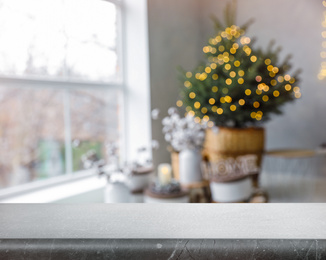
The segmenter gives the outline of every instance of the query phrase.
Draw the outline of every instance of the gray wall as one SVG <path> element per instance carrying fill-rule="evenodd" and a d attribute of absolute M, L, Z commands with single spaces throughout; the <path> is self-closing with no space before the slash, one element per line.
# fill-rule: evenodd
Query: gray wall
<path fill-rule="evenodd" d="M 295 68 L 302 68 L 301 85 L 302 98 L 293 103 L 283 106 L 284 114 L 274 118 L 266 124 L 267 132 L 267 148 L 313 148 L 326 141 L 326 104 L 324 100 L 326 96 L 326 81 L 321 81 L 317 79 L 321 61 L 320 55 L 322 39 L 321 35 L 322 29 L 323 12 L 326 8 L 322 6 L 321 1 L 295 0 L 275 0 L 271 1 L 251 0 L 238 0 L 238 11 L 237 22 L 240 26 L 251 17 L 255 19 L 255 23 L 249 28 L 247 35 L 257 37 L 256 46 L 266 47 L 270 39 L 276 39 L 276 45 L 282 46 L 281 59 L 288 54 L 293 54 L 292 62 Z M 166 114 L 167 108 L 175 104 L 177 97 L 179 84 L 176 78 L 176 66 L 181 65 L 188 70 L 194 68 L 202 57 L 201 51 L 203 46 L 213 32 L 213 26 L 209 17 L 212 13 L 222 19 L 223 10 L 227 1 L 223 0 L 177 0 L 171 1 L 149 0 L 149 35 L 151 82 L 151 96 L 152 108 L 158 107 Z M 168 154 L 165 150 L 165 145 L 162 138 L 160 122 L 153 122 L 153 137 L 161 141 L 161 150 L 153 154 L 156 162 L 168 161 Z"/>
<path fill-rule="evenodd" d="M 200 26 L 199 19 L 200 13 L 198 10 L 199 4 L 199 0 L 148 0 L 149 47 L 150 55 L 150 62 L 151 108 L 159 108 L 161 112 L 161 116 L 160 120 L 152 121 L 152 138 L 160 141 L 160 147 L 159 151 L 154 151 L 153 155 L 154 163 L 170 162 L 170 156 L 166 149 L 167 144 L 162 133 L 162 128 L 161 119 L 167 115 L 168 108 L 175 105 L 178 99 L 179 87 L 177 67 L 181 65 L 186 69 L 190 69 L 196 66 L 200 53 Z"/>

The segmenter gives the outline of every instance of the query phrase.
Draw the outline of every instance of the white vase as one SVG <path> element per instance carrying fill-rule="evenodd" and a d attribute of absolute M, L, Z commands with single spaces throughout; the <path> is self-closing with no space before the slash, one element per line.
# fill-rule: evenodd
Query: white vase
<path fill-rule="evenodd" d="M 230 182 L 222 182 L 220 183 L 211 181 L 210 184 L 211 192 L 213 201 L 216 202 L 226 203 L 231 202 L 240 202 L 249 199 L 252 193 L 252 182 L 251 177 L 247 177 L 243 179 Z"/>
<path fill-rule="evenodd" d="M 120 182 L 112 182 L 114 183 L 109 182 L 108 183 L 105 188 L 105 203 L 128 203 L 130 200 L 130 192 L 128 188 L 124 183 Z"/>
<path fill-rule="evenodd" d="M 202 182 L 203 178 L 202 179 L 201 165 L 202 157 L 199 149 L 183 149 L 179 154 L 179 169 L 180 181 L 181 185 L 187 185 Z"/>

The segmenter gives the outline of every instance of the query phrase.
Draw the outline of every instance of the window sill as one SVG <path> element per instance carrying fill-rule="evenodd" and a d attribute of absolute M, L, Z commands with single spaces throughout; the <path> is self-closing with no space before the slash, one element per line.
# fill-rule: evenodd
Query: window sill
<path fill-rule="evenodd" d="M 99 189 L 104 188 L 106 182 L 106 178 L 100 178 L 91 170 L 87 170 L 89 171 L 84 171 L 77 174 L 65 176 L 61 176 L 53 179 L 31 183 L 23 185 L 16 187 L 6 189 L 0 193 L 0 203 L 49 203 L 54 202 L 85 193 L 93 191 Z"/>

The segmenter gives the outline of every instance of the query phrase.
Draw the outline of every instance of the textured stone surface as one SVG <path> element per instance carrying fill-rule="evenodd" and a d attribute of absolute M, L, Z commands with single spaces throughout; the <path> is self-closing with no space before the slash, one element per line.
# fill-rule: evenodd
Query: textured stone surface
<path fill-rule="evenodd" d="M 0 207 L 0 259 L 135 259 L 292 259 L 326 259 L 326 204 L 167 204 L 162 205 L 134 204 L 92 204 L 88 205 L 60 204 L 13 204 L 7 205 L 3 203 Z"/>
<path fill-rule="evenodd" d="M 74 238 L 97 239 L 101 238 L 108 239 L 130 238 L 143 239 L 153 238 L 164 239 L 199 239 L 203 238 L 210 239 L 326 239 L 326 204 L 180 204 L 176 205 L 170 204 L 66 204 L 1 204 L 0 209 L 0 239 L 11 238 L 37 238 Z"/>
<path fill-rule="evenodd" d="M 45 239 L 41 240 L 0 240 L 0 259 L 108 259 L 131 259 L 135 260 L 152 259 L 255 259 L 291 260 L 298 259 L 326 259 L 326 240 L 216 240 L 208 239 L 198 240 L 194 239 L 190 240 L 163 239 L 165 240 L 154 239 L 136 240 L 92 239 L 87 240 L 83 239 L 62 240 Z"/>

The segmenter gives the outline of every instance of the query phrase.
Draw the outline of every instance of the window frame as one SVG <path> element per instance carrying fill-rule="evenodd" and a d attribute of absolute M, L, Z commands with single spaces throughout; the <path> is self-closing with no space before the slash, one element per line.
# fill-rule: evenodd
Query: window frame
<path fill-rule="evenodd" d="M 120 148 L 120 161 L 134 161 L 137 157 L 136 151 L 139 146 L 150 146 L 151 138 L 150 101 L 149 68 L 148 32 L 147 9 L 147 0 L 141 0 L 136 3 L 132 0 L 101 0 L 115 4 L 117 7 L 117 45 L 118 65 L 121 69 L 121 81 L 109 83 L 103 82 L 71 80 L 46 79 L 34 77 L 29 78 L 19 77 L 0 76 L 3 85 L 14 87 L 50 88 L 62 89 L 68 91 L 72 89 L 92 86 L 93 88 L 110 90 L 115 89 L 120 90 L 122 100 L 120 100 L 121 108 L 119 115 L 120 124 L 122 129 L 119 142 Z M 87 178 L 94 178 L 94 170 L 73 172 L 69 171 L 66 166 L 65 174 L 58 176 L 43 180 L 37 180 L 24 184 L 6 188 L 0 190 L 0 200 L 7 198 L 12 198 L 39 190 L 70 182 L 74 182 Z M 139 39 L 136 44 L 131 41 L 136 31 Z M 147 157 L 152 158 L 152 154 L 150 150 Z M 137 66 L 137 72 L 133 69 Z M 132 56 L 127 54 L 132 53 Z"/>

